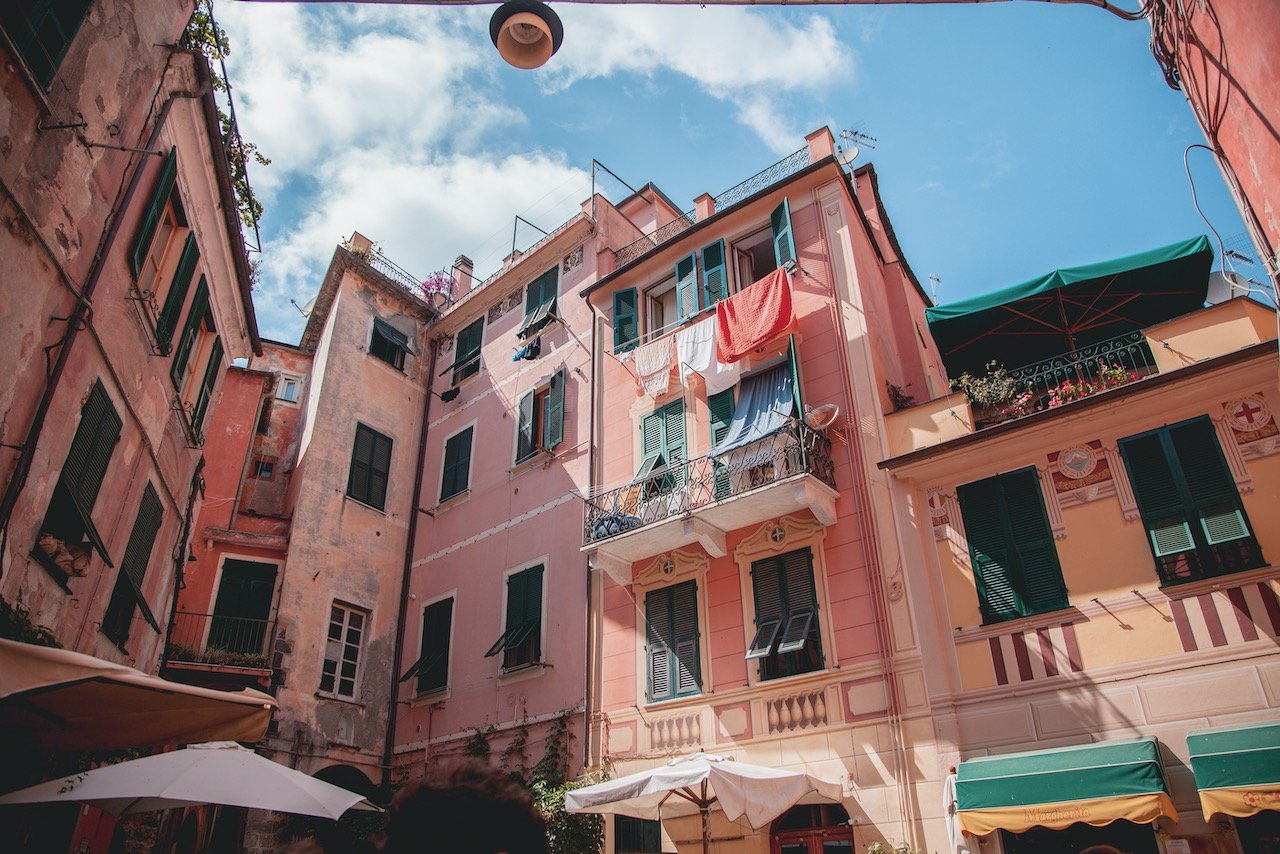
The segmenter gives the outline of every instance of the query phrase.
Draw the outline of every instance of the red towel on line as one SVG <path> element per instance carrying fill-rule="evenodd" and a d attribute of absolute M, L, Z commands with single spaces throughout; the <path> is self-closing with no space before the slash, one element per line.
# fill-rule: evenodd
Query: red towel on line
<path fill-rule="evenodd" d="M 779 267 L 767 276 L 716 305 L 717 339 L 717 353 L 719 361 L 726 364 L 738 361 L 779 336 L 793 331 L 796 326 L 789 274 L 785 267 Z"/>

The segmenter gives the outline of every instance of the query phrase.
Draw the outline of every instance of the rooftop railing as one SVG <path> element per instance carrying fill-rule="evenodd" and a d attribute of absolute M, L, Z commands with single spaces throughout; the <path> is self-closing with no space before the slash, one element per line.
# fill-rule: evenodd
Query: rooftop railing
<path fill-rule="evenodd" d="M 798 474 L 810 474 L 834 489 L 835 481 L 830 438 L 793 418 L 780 429 L 752 443 L 720 455 L 709 455 L 665 465 L 626 485 L 599 494 L 588 501 L 584 530 L 584 545 L 603 540 L 779 482 Z"/>

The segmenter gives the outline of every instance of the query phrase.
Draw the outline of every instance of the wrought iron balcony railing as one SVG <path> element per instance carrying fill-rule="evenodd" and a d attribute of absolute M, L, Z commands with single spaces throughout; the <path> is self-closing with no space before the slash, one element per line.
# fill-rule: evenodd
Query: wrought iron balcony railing
<path fill-rule="evenodd" d="M 835 481 L 830 438 L 793 419 L 777 431 L 745 446 L 717 456 L 707 455 L 690 460 L 672 462 L 633 482 L 597 495 L 588 501 L 584 530 L 584 546 L 600 541 L 738 496 L 800 474 L 809 474 L 834 489 Z"/>
<path fill-rule="evenodd" d="M 174 616 L 174 621 L 167 648 L 167 661 L 201 663 L 222 666 L 266 669 L 270 667 L 270 658 L 274 621 L 239 617 L 178 611 Z"/>

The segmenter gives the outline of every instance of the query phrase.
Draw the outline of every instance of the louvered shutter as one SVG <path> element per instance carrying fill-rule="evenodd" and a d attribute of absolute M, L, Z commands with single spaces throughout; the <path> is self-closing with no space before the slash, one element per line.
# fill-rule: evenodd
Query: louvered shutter
<path fill-rule="evenodd" d="M 968 540 L 981 611 L 987 624 L 1021 616 L 1024 612 L 1015 584 L 1012 552 L 1003 518 L 1003 494 L 997 477 L 957 487 L 957 495 Z"/>
<path fill-rule="evenodd" d="M 192 427 L 194 431 L 200 431 L 221 367 L 224 353 L 220 337 L 215 339 L 192 416 Z"/>
<path fill-rule="evenodd" d="M 534 409 L 536 396 L 534 391 L 530 391 L 521 398 L 518 407 L 517 442 L 516 462 L 520 462 L 532 456 L 535 450 L 534 441 Z"/>
<path fill-rule="evenodd" d="M 696 274 L 696 255 L 692 253 L 678 261 L 675 266 L 677 313 L 680 320 L 684 320 L 697 314 L 699 310 L 698 291 L 698 286 Z"/>
<path fill-rule="evenodd" d="M 1225 463 L 1214 429 L 1208 420 L 1197 420 L 1169 428 L 1169 435 L 1186 483 L 1189 496 L 1207 542 L 1212 545 L 1244 538 L 1251 535 L 1241 507 L 1235 483 Z"/>
<path fill-rule="evenodd" d="M 370 486 L 370 463 L 372 456 L 373 435 L 371 431 L 363 425 L 358 424 L 356 428 L 349 474 L 348 495 L 362 501 L 368 500 Z"/>
<path fill-rule="evenodd" d="M 442 485 L 440 500 L 444 500 L 465 491 L 468 487 L 469 465 L 473 431 L 471 427 L 453 436 L 446 442 L 443 467 Z"/>
<path fill-rule="evenodd" d="M 136 277 L 142 269 L 143 262 L 150 248 L 165 206 L 174 187 L 176 176 L 176 146 L 165 157 L 158 179 L 136 235 L 130 253 L 130 266 L 132 274 Z"/>
<path fill-rule="evenodd" d="M 1027 613 L 1040 613 L 1067 607 L 1068 600 L 1052 532 L 1045 513 L 1038 475 L 1033 468 L 1002 476 L 1003 499 L 1008 517 L 1013 546 L 1017 556 L 1023 602 Z"/>
<path fill-rule="evenodd" d="M 764 657 L 770 654 L 784 619 L 782 592 L 781 561 L 774 558 L 753 562 L 751 570 L 755 616 L 756 632 L 746 657 L 750 659 Z"/>
<path fill-rule="evenodd" d="M 163 516 L 163 509 L 154 488 L 149 482 L 144 489 L 138 513 L 126 547 L 120 570 L 122 576 L 132 588 L 136 602 L 147 623 L 156 631 L 160 631 L 159 624 L 148 605 L 142 591 L 142 586 Z"/>
<path fill-rule="evenodd" d="M 384 506 L 389 474 L 392 445 L 392 440 L 387 436 L 377 433 L 372 433 L 372 442 L 369 481 L 368 503 L 381 510 Z"/>
<path fill-rule="evenodd" d="M 420 657 L 422 664 L 418 673 L 417 693 L 421 694 L 444 688 L 448 683 L 449 647 L 450 643 L 453 599 L 449 598 L 434 603 L 423 609 L 423 633 Z"/>
<path fill-rule="evenodd" d="M 696 599 L 696 581 L 687 581 L 672 588 L 672 625 L 676 656 L 675 693 L 682 696 L 699 692 L 701 682 L 700 673 L 699 638 Z"/>
<path fill-rule="evenodd" d="M 726 298 L 728 294 L 727 285 L 727 271 L 725 257 L 725 246 L 723 240 L 719 240 L 701 249 L 702 267 L 702 282 L 703 304 L 706 308 L 712 306 L 717 302 Z"/>
<path fill-rule="evenodd" d="M 186 319 L 181 337 L 173 355 L 170 375 L 175 388 L 180 391 L 190 357 L 201 328 L 208 306 L 208 291 L 206 278 L 201 276 Z"/>
<path fill-rule="evenodd" d="M 708 397 L 711 446 L 714 448 L 722 442 L 727 434 L 733 417 L 734 405 L 733 388 Z M 731 493 L 731 484 L 728 467 L 723 462 L 713 461 L 714 481 L 714 496 L 718 499 L 726 497 Z"/>
<path fill-rule="evenodd" d="M 795 334 L 789 336 L 788 353 L 788 365 L 792 383 L 792 394 L 794 410 L 795 417 L 801 417 L 805 414 L 803 399 L 802 387 L 799 374 L 799 362 L 795 339 Z"/>
<path fill-rule="evenodd" d="M 793 237 L 788 198 L 784 198 L 782 202 L 771 214 L 770 221 L 776 262 L 779 267 L 794 264 L 797 259 Z"/>
<path fill-rule="evenodd" d="M 1119 444 L 1127 469 L 1131 485 L 1147 531 L 1154 555 L 1158 558 L 1195 549 L 1187 511 L 1182 500 L 1174 473 L 1167 457 L 1160 433 L 1152 433 L 1123 440 Z"/>
<path fill-rule="evenodd" d="M 90 518 L 115 446 L 119 439 L 122 423 L 100 381 L 96 381 L 82 409 L 79 423 L 60 476 L 60 482 L 71 496 L 84 520 Z"/>
<path fill-rule="evenodd" d="M 679 489 L 685 485 L 685 468 L 682 463 L 686 460 L 685 414 L 683 401 L 676 401 L 663 407 L 665 426 L 665 446 L 664 455 L 672 470 L 673 488 Z"/>
<path fill-rule="evenodd" d="M 671 619 L 672 588 L 668 587 L 649 592 L 646 596 L 646 629 L 648 666 L 648 694 L 651 700 L 670 697 L 673 693 L 672 674 L 673 633 Z"/>
<path fill-rule="evenodd" d="M 156 343 L 161 353 L 167 354 L 170 350 L 173 333 L 181 313 L 200 254 L 194 232 L 189 232 L 162 309 L 156 321 Z"/>
<path fill-rule="evenodd" d="M 546 408 L 543 421 L 543 448 L 549 450 L 562 443 L 564 430 L 564 410 L 566 379 L 565 370 L 562 368 L 551 377 L 550 384 L 546 398 Z"/>
<path fill-rule="evenodd" d="M 812 565 L 812 553 L 807 549 L 788 553 L 780 557 L 783 590 L 785 595 L 785 620 L 778 644 L 778 653 L 792 652 L 804 648 L 816 618 L 816 601 Z"/>
<path fill-rule="evenodd" d="M 613 293 L 614 352 L 622 352 L 634 348 L 638 343 L 637 288 L 629 288 Z"/>

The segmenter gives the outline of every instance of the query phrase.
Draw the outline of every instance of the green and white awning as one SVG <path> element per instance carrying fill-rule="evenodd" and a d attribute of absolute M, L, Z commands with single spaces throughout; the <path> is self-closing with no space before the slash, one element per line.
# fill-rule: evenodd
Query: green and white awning
<path fill-rule="evenodd" d="M 1121 819 L 1147 824 L 1162 815 L 1178 820 L 1164 776 L 1159 747 L 1154 736 L 1137 739 L 1105 742 L 1015 754 L 975 758 L 962 762 L 957 769 L 956 788 L 957 812 L 963 831 L 980 837 L 999 829 L 1020 833 L 1038 825 L 1059 830 L 1078 822 L 1101 826 Z"/>
<path fill-rule="evenodd" d="M 1245 818 L 1265 810 L 1280 810 L 1280 721 L 1233 727 L 1193 731 L 1187 735 L 1191 766 L 1199 792 L 1205 820 L 1209 822 L 1215 813 Z"/>

